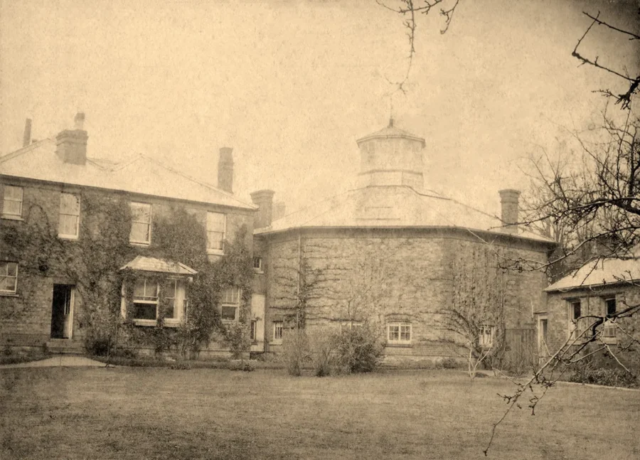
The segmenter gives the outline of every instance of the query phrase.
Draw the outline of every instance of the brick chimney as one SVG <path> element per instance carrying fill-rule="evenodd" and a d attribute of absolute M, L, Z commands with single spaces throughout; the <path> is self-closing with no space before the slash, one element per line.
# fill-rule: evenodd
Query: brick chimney
<path fill-rule="evenodd" d="M 273 221 L 275 221 L 284 217 L 285 215 L 285 209 L 286 211 L 285 203 L 281 201 L 277 201 L 273 203 L 272 220 Z"/>
<path fill-rule="evenodd" d="M 218 174 L 218 188 L 233 194 L 233 168 L 234 164 L 232 155 L 233 149 L 229 147 L 222 147 L 219 151 Z"/>
<path fill-rule="evenodd" d="M 63 162 L 78 165 L 84 165 L 86 162 L 86 154 L 88 134 L 83 128 L 85 116 L 83 112 L 78 112 L 74 118 L 75 126 L 73 130 L 64 130 L 57 135 L 56 139 L 57 143 L 56 154 L 60 157 Z"/>
<path fill-rule="evenodd" d="M 258 206 L 258 210 L 254 217 L 254 228 L 262 228 L 270 226 L 272 222 L 273 201 L 274 191 L 270 190 L 260 190 L 250 194 L 253 203 Z"/>
<path fill-rule="evenodd" d="M 25 121 L 25 125 L 23 139 L 23 147 L 27 147 L 31 142 L 31 136 L 32 120 L 28 118 Z"/>
<path fill-rule="evenodd" d="M 507 233 L 516 234 L 518 230 L 518 226 L 517 225 L 519 217 L 519 196 L 521 192 L 519 190 L 511 189 L 505 189 L 499 191 L 501 202 L 501 219 L 504 226 L 503 231 Z"/>

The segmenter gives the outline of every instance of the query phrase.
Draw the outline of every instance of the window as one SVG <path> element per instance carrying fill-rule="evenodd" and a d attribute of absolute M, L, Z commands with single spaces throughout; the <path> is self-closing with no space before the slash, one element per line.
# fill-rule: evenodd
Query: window
<path fill-rule="evenodd" d="M 0 293 L 5 294 L 16 294 L 17 288 L 18 264 L 13 262 L 0 262 Z"/>
<path fill-rule="evenodd" d="M 615 316 L 617 308 L 616 299 L 614 298 L 607 298 L 609 299 L 605 299 L 605 314 L 607 318 L 611 318 L 611 317 Z"/>
<path fill-rule="evenodd" d="M 151 240 L 151 233 L 152 211 L 150 204 L 131 202 L 130 205 L 132 221 L 130 237 L 130 242 L 138 244 L 150 244 Z"/>
<path fill-rule="evenodd" d="M 611 298 L 604 299 L 605 307 L 605 314 L 606 320 L 604 324 L 602 338 L 606 340 L 607 339 L 611 339 L 615 340 L 617 336 L 617 327 L 615 323 L 615 315 L 617 310 L 617 306 L 615 297 Z"/>
<path fill-rule="evenodd" d="M 407 323 L 395 323 L 393 324 L 389 324 L 387 328 L 387 339 L 390 344 L 409 344 L 411 341 L 411 333 L 412 331 L 411 324 Z"/>
<path fill-rule="evenodd" d="M 274 321 L 273 324 L 273 342 L 276 343 L 282 343 L 283 335 L 283 321 Z"/>
<path fill-rule="evenodd" d="M 225 237 L 226 219 L 225 214 L 213 212 L 207 212 L 207 250 L 211 252 L 223 252 L 223 242 Z"/>
<path fill-rule="evenodd" d="M 250 324 L 250 339 L 252 342 L 256 342 L 257 340 L 257 320 L 252 320 Z"/>
<path fill-rule="evenodd" d="M 262 272 L 262 258 L 260 257 L 253 257 L 253 267 L 255 271 Z"/>
<path fill-rule="evenodd" d="M 582 314 L 581 308 L 581 304 L 580 300 L 573 300 L 569 302 L 569 313 L 568 330 L 568 334 L 570 337 L 573 333 L 573 337 L 576 338 L 580 335 L 578 328 L 579 319 L 581 318 Z"/>
<path fill-rule="evenodd" d="M 23 189 L 21 187 L 9 186 L 8 185 L 4 187 L 4 195 L 2 215 L 5 217 L 22 218 L 23 193 Z"/>
<path fill-rule="evenodd" d="M 79 232 L 80 206 L 80 200 L 78 196 L 62 192 L 60 200 L 59 227 L 59 237 L 64 238 L 69 238 L 73 239 L 78 238 Z"/>
<path fill-rule="evenodd" d="M 134 309 L 133 318 L 135 319 L 150 320 L 157 320 L 158 295 L 158 284 L 154 282 L 151 282 L 144 278 L 136 281 L 133 298 Z"/>
<path fill-rule="evenodd" d="M 164 319 L 175 319 L 177 312 L 176 304 L 177 290 L 177 280 L 167 280 L 162 287 L 162 292 L 164 299 Z"/>
<path fill-rule="evenodd" d="M 221 304 L 221 319 L 228 321 L 235 321 L 239 319 L 239 315 L 238 314 L 240 305 L 241 293 L 241 289 L 235 288 L 230 288 L 223 291 L 222 295 Z"/>
<path fill-rule="evenodd" d="M 484 325 L 480 327 L 479 345 L 483 348 L 490 348 L 493 346 L 495 327 L 490 325 Z"/>

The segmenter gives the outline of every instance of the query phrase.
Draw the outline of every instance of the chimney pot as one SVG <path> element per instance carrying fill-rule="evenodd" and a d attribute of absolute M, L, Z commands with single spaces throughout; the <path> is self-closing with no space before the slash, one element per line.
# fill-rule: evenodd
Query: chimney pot
<path fill-rule="evenodd" d="M 83 130 L 83 127 L 85 118 L 85 114 L 82 112 L 78 112 L 75 117 L 74 120 L 74 126 L 76 130 Z"/>
<path fill-rule="evenodd" d="M 254 217 L 254 228 L 261 228 L 270 226 L 272 222 L 273 208 L 273 197 L 275 193 L 273 190 L 259 190 L 250 194 L 253 203 L 258 206 L 258 210 Z"/>
<path fill-rule="evenodd" d="M 23 138 L 23 147 L 27 147 L 31 142 L 31 136 L 32 120 L 28 117 L 25 121 L 25 126 Z"/>
<path fill-rule="evenodd" d="M 518 230 L 517 224 L 519 219 L 519 197 L 521 192 L 518 190 L 510 189 L 499 190 L 501 201 L 501 219 L 504 225 L 503 230 L 505 233 L 516 234 Z"/>
<path fill-rule="evenodd" d="M 232 151 L 233 153 L 233 148 L 227 147 L 222 147 L 219 151 L 218 174 L 218 188 L 227 192 L 233 193 L 233 181 L 234 165 Z"/>

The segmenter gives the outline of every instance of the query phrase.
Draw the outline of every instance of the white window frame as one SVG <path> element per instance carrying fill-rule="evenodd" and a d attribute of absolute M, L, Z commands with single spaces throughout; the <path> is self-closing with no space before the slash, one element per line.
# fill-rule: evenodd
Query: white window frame
<path fill-rule="evenodd" d="M 250 321 L 250 339 L 252 343 L 257 343 L 257 330 L 258 320 L 254 319 Z"/>
<path fill-rule="evenodd" d="M 130 206 L 132 218 L 131 223 L 130 237 L 129 240 L 131 244 L 147 246 L 151 244 L 152 236 L 153 210 L 153 206 L 149 203 L 137 202 L 130 202 Z M 133 240 L 133 228 L 134 224 L 144 224 L 148 226 L 147 233 L 147 240 Z M 134 220 L 134 209 L 136 206 L 141 207 L 148 207 L 149 211 L 149 222 L 142 221 L 138 221 Z"/>
<path fill-rule="evenodd" d="M 394 345 L 408 345 L 412 343 L 413 336 L 412 329 L 412 324 L 407 322 L 396 322 L 392 323 L 387 323 L 387 343 Z M 392 328 L 397 328 L 397 338 L 392 337 Z M 407 339 L 402 337 L 407 334 L 407 327 L 408 329 L 409 338 Z"/>
<path fill-rule="evenodd" d="M 284 330 L 284 322 L 282 321 L 274 321 L 272 322 L 273 326 L 273 336 L 272 334 L 273 339 L 272 343 L 277 344 L 281 344 L 283 340 Z"/>
<path fill-rule="evenodd" d="M 576 339 L 579 333 L 578 330 L 578 324 L 579 320 L 582 316 L 582 303 L 581 299 L 569 299 L 568 302 L 568 322 L 567 337 Z M 575 314 L 575 306 L 578 305 L 580 309 L 579 315 L 576 319 Z"/>
<path fill-rule="evenodd" d="M 604 315 L 605 319 L 602 330 L 601 340 L 606 343 L 617 343 L 617 326 L 615 322 L 615 318 L 611 319 L 609 313 L 608 309 L 610 300 L 614 302 L 614 313 L 617 312 L 617 300 L 615 296 L 612 296 L 603 298 L 604 308 Z"/>
<path fill-rule="evenodd" d="M 479 344 L 481 348 L 489 348 L 493 347 L 496 327 L 492 325 L 487 324 L 480 326 Z"/>
<path fill-rule="evenodd" d="M 147 297 L 135 298 L 135 286 L 134 289 L 134 295 L 132 302 L 133 313 L 135 316 L 135 304 L 142 304 L 155 305 L 155 319 L 132 318 L 135 324 L 139 326 L 156 326 L 161 306 L 160 301 L 160 297 L 163 287 L 167 283 L 174 283 L 174 297 L 167 297 L 173 300 L 173 318 L 164 317 L 164 325 L 167 327 L 177 327 L 185 316 L 187 304 L 186 295 L 185 291 L 182 305 L 184 309 L 180 310 L 180 294 L 182 289 L 186 289 L 184 284 L 180 279 L 168 277 L 165 281 L 156 282 L 157 297 Z M 144 281 L 145 286 L 144 290 L 146 294 L 147 283 L 151 283 L 147 277 L 141 277 L 136 281 Z"/>
<path fill-rule="evenodd" d="M 224 213 L 212 211 L 207 211 L 206 222 L 207 249 L 207 253 L 212 254 L 224 254 L 224 242 L 226 237 L 227 229 L 227 215 Z M 215 215 L 216 216 L 222 216 L 222 233 L 219 228 L 212 228 L 213 223 L 210 217 Z M 217 240 L 215 246 L 212 242 L 210 235 L 215 233 L 216 234 L 221 234 L 221 238 Z"/>
<path fill-rule="evenodd" d="M 223 290 L 220 303 L 221 307 L 220 310 L 221 318 L 223 322 L 235 322 L 239 320 L 239 313 L 242 296 L 242 289 L 235 287 L 231 287 Z M 223 308 L 235 308 L 234 318 L 232 319 L 222 317 L 222 312 Z"/>
<path fill-rule="evenodd" d="M 19 277 L 18 269 L 19 271 L 19 266 L 17 262 L 7 261 L 0 261 L 0 278 L 5 279 L 14 278 L 13 289 L 8 290 L 4 289 L 0 289 L 0 295 L 14 295 L 17 293 L 18 275 Z M 9 275 L 9 265 L 15 265 L 15 276 Z M 0 287 L 3 285 L 0 283 Z"/>
<path fill-rule="evenodd" d="M 262 257 L 258 256 L 254 256 L 253 259 L 253 266 L 254 270 L 258 273 L 262 273 L 263 271 L 263 261 Z"/>
<path fill-rule="evenodd" d="M 75 194 L 62 192 L 60 196 L 60 203 L 58 233 L 58 238 L 69 239 L 78 239 L 79 235 L 79 228 L 81 208 L 81 200 L 80 196 Z M 77 214 L 71 214 L 63 213 L 63 202 L 64 196 L 69 196 L 74 197 L 77 201 Z M 68 217 L 75 217 L 75 234 L 65 234 L 61 232 L 62 228 L 62 220 L 63 216 Z"/>
<path fill-rule="evenodd" d="M 6 185 L 5 184 L 3 194 L 3 202 L 2 217 L 9 219 L 22 219 L 23 209 L 24 195 L 24 191 L 23 187 Z M 7 207 L 7 202 L 19 203 L 19 212 L 8 212 Z M 19 199 L 12 197 L 8 197 L 10 190 L 14 190 L 19 191 Z"/>

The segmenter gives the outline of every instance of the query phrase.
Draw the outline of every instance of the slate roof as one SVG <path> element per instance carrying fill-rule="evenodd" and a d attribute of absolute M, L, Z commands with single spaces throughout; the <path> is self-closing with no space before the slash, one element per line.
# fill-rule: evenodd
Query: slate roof
<path fill-rule="evenodd" d="M 24 148 L 0 157 L 0 174 L 5 175 L 73 185 L 88 186 L 143 194 L 253 210 L 256 206 L 240 201 L 231 194 L 221 190 L 212 185 L 194 179 L 156 160 L 141 154 L 122 164 L 116 164 L 107 159 L 95 159 L 88 157 L 85 165 L 66 164 L 55 154 L 56 146 L 55 139 L 50 138 L 32 144 Z"/>
<path fill-rule="evenodd" d="M 354 189 L 288 215 L 273 222 L 271 226 L 255 230 L 254 234 L 266 234 L 286 231 L 291 229 L 327 227 L 338 228 L 423 228 L 427 227 L 462 228 L 470 230 L 501 232 L 502 222 L 498 217 L 488 214 L 455 200 L 441 196 L 434 192 L 419 193 L 409 186 L 378 186 Z M 521 228 L 516 236 L 548 243 L 554 243 L 548 239 Z"/>
<path fill-rule="evenodd" d="M 546 292 L 565 291 L 597 287 L 602 287 L 608 285 L 613 285 L 640 280 L 640 258 L 630 258 L 626 259 L 616 258 L 608 258 L 606 259 L 597 259 L 586 264 L 571 274 L 559 280 L 545 289 Z"/>
<path fill-rule="evenodd" d="M 197 272 L 191 268 L 181 263 L 157 258 L 142 256 L 138 255 L 131 261 L 119 269 L 124 270 L 129 269 L 137 271 L 142 271 L 162 273 L 190 276 L 198 274 Z"/>

